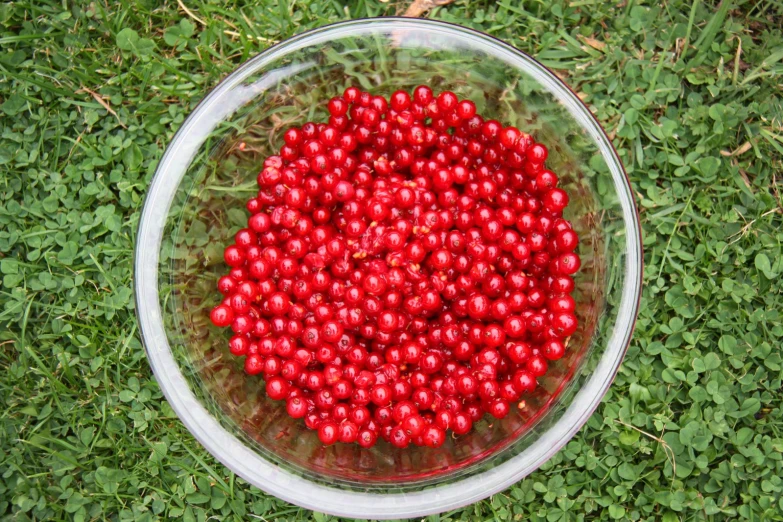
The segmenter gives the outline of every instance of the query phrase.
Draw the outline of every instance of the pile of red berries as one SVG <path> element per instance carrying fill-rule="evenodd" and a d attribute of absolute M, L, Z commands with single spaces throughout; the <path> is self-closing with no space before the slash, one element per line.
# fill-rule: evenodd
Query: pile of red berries
<path fill-rule="evenodd" d="M 436 97 L 429 87 L 419 85 L 412 94 L 397 90 L 389 100 L 352 87 L 328 102 L 329 123 L 309 123 L 286 130 L 280 154 L 266 159 L 258 177 L 259 193 L 246 204 L 251 216 L 223 257 L 232 270 L 217 283 L 224 300 L 210 312 L 213 324 L 234 330 L 229 345 L 232 354 L 245 357 L 245 372 L 263 375 L 269 398 L 286 401 L 287 413 L 317 431 L 323 444 L 342 442 L 372 447 L 379 436 L 401 449 L 411 444 L 439 447 L 450 429 L 456 435 L 466 434 L 485 413 L 503 419 L 524 393 L 534 391 L 549 362 L 563 357 L 568 337 L 577 329 L 572 275 L 580 268 L 577 234 L 562 216 L 569 195 L 557 186 L 559 177 L 545 167 L 547 148 L 516 128 L 477 116 L 475 103 L 444 91 Z"/>

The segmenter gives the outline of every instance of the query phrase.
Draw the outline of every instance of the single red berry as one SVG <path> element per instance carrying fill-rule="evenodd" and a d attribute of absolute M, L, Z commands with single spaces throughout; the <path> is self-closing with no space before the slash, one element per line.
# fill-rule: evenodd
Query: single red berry
<path fill-rule="evenodd" d="M 438 95 L 437 99 L 437 103 L 439 110 L 443 113 L 448 113 L 456 109 L 459 101 L 457 97 L 453 92 L 447 91 L 443 91 Z"/>
<path fill-rule="evenodd" d="M 374 446 L 376 442 L 377 438 L 377 434 L 373 431 L 368 429 L 364 429 L 359 432 L 357 441 L 360 446 L 364 448 L 370 448 Z"/>
<path fill-rule="evenodd" d="M 490 403 L 488 411 L 492 416 L 498 419 L 501 419 L 508 415 L 510 411 L 510 407 L 507 401 L 499 398 L 500 399 L 496 399 Z"/>
<path fill-rule="evenodd" d="M 542 353 L 546 359 L 551 360 L 557 360 L 563 357 L 565 353 L 565 348 L 564 343 L 560 341 L 555 339 L 551 339 L 544 344 L 542 351 Z"/>
<path fill-rule="evenodd" d="M 398 448 L 404 448 L 408 446 L 410 442 L 411 437 L 405 430 L 402 426 L 396 426 L 392 428 L 390 434 L 390 438 L 389 440 L 392 445 Z"/>
<path fill-rule="evenodd" d="M 526 150 L 526 155 L 528 160 L 532 163 L 539 164 L 543 164 L 547 158 L 548 154 L 547 148 L 543 145 L 539 143 L 535 143 Z"/>
<path fill-rule="evenodd" d="M 289 390 L 289 387 L 287 383 L 283 378 L 278 377 L 274 377 L 267 380 L 266 385 L 266 392 L 269 397 L 274 400 L 281 400 L 286 398 Z"/>
<path fill-rule="evenodd" d="M 535 378 L 532 374 L 524 370 L 518 370 L 513 376 L 512 381 L 515 388 L 521 394 L 533 391 L 537 385 Z"/>
<path fill-rule="evenodd" d="M 455 414 L 451 424 L 451 428 L 453 432 L 457 435 L 463 435 L 467 433 L 471 430 L 473 423 L 472 419 L 467 413 L 460 412 Z"/>
<path fill-rule="evenodd" d="M 539 355 L 531 357 L 526 364 L 526 368 L 530 373 L 534 377 L 539 377 L 545 374 L 547 370 L 548 366 L 546 359 Z"/>
<path fill-rule="evenodd" d="M 581 266 L 581 261 L 578 255 L 572 252 L 570 252 L 561 255 L 557 260 L 558 273 L 564 275 L 572 275 L 578 271 Z"/>
<path fill-rule="evenodd" d="M 245 372 L 251 375 L 255 375 L 259 374 L 263 371 L 264 365 L 264 360 L 258 355 L 249 355 L 245 360 L 244 366 Z"/>
<path fill-rule="evenodd" d="M 468 120 L 474 117 L 476 113 L 476 106 L 472 101 L 468 100 L 463 100 L 458 103 L 456 108 L 456 112 L 460 118 L 464 120 Z"/>
<path fill-rule="evenodd" d="M 286 410 L 289 416 L 293 418 L 303 418 L 307 413 L 307 403 L 303 398 L 299 397 L 293 397 L 287 399 L 286 406 Z"/>
<path fill-rule="evenodd" d="M 244 253 L 241 248 L 235 245 L 231 245 L 225 249 L 224 254 L 224 259 L 227 265 L 231 267 L 238 267 L 242 265 L 245 261 L 245 257 Z"/>
<path fill-rule="evenodd" d="M 414 102 L 420 105 L 425 106 L 431 102 L 433 98 L 433 93 L 431 89 L 426 86 L 420 85 L 414 89 L 413 94 L 413 98 Z"/>
<path fill-rule="evenodd" d="M 542 199 L 542 203 L 546 209 L 554 213 L 558 213 L 565 209 L 569 202 L 568 194 L 563 190 L 559 188 L 555 188 L 545 193 Z"/>
<path fill-rule="evenodd" d="M 338 429 L 338 440 L 343 443 L 352 443 L 357 441 L 359 434 L 359 429 L 357 425 L 351 421 L 346 420 L 341 423 Z"/>
<path fill-rule="evenodd" d="M 325 445 L 329 445 L 333 444 L 338 441 L 339 433 L 338 427 L 336 423 L 332 422 L 322 422 L 318 428 L 318 436 L 321 442 Z"/>
<path fill-rule="evenodd" d="M 234 335 L 229 342 L 229 349 L 232 355 L 238 356 L 242 356 L 247 354 L 250 343 L 247 337 L 240 335 Z"/>
<path fill-rule="evenodd" d="M 226 327 L 232 324 L 234 318 L 234 314 L 230 306 L 223 305 L 219 305 L 212 310 L 210 314 L 210 318 L 212 322 L 215 326 L 222 327 Z"/>
<path fill-rule="evenodd" d="M 423 442 L 428 446 L 432 448 L 437 448 L 443 445 L 445 441 L 445 430 L 442 429 L 436 426 L 428 426 L 425 430 L 422 436 L 423 438 Z"/>

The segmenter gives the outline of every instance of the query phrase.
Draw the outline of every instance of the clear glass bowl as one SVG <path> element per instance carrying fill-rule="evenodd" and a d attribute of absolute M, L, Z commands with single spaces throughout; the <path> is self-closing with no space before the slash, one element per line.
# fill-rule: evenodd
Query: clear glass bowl
<path fill-rule="evenodd" d="M 304 33 L 268 49 L 236 70 L 210 93 L 182 125 L 159 164 L 145 201 L 137 239 L 135 266 L 137 312 L 150 363 L 163 392 L 185 425 L 207 450 L 242 478 L 271 494 L 304 507 L 341 516 L 378 519 L 416 517 L 473 503 L 505 488 L 534 471 L 564 445 L 587 420 L 610 385 L 630 340 L 639 302 L 642 259 L 639 222 L 629 182 L 609 140 L 587 108 L 565 84 L 535 60 L 499 40 L 459 26 L 419 19 L 383 18 L 340 23 Z M 352 84 L 387 96 L 398 89 L 425 83 L 436 91 L 449 90 L 476 103 L 480 114 L 523 129 L 550 148 L 548 166 L 557 173 L 572 198 L 566 214 L 580 235 L 583 267 L 576 277 L 576 297 L 580 328 L 570 341 L 566 357 L 551 366 L 536 393 L 524 398 L 525 405 L 502 420 L 483 420 L 466 436 L 451 438 L 438 450 L 412 447 L 400 451 L 383 442 L 369 450 L 353 445 L 322 446 L 314 433 L 286 415 L 281 403 L 266 399 L 260 378 L 244 375 L 241 361 L 227 351 L 228 332 L 210 327 L 208 314 L 219 298 L 214 283 L 226 271 L 221 250 L 247 221 L 244 202 L 256 192 L 256 176 L 263 158 L 279 150 L 286 127 L 327 118 L 323 103 Z"/>

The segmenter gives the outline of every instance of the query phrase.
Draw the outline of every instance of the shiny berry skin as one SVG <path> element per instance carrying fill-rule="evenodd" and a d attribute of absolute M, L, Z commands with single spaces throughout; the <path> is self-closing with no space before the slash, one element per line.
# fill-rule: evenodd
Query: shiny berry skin
<path fill-rule="evenodd" d="M 439 94 L 437 98 L 437 103 L 438 107 L 443 113 L 447 113 L 452 111 L 456 109 L 459 101 L 456 95 L 449 91 L 444 91 Z"/>
<path fill-rule="evenodd" d="M 539 164 L 544 163 L 548 156 L 548 152 L 547 148 L 543 145 L 539 143 L 535 143 L 527 149 L 526 154 L 527 159 L 532 163 Z"/>
<path fill-rule="evenodd" d="M 564 275 L 572 275 L 576 273 L 581 266 L 581 261 L 578 255 L 572 252 L 570 252 L 561 255 L 557 260 L 558 273 Z"/>
<path fill-rule="evenodd" d="M 336 97 L 330 100 L 328 104 L 328 108 L 329 112 L 332 116 L 342 116 L 346 114 L 348 110 L 348 105 L 343 98 Z"/>
<path fill-rule="evenodd" d="M 451 425 L 452 431 L 457 435 L 463 435 L 469 432 L 472 428 L 473 422 L 470 416 L 465 413 L 461 412 L 454 415 Z"/>
<path fill-rule="evenodd" d="M 391 430 L 389 442 L 395 447 L 398 448 L 406 448 L 410 443 L 411 437 L 402 426 L 396 426 Z"/>
<path fill-rule="evenodd" d="M 229 306 L 224 305 L 220 305 L 211 310 L 210 317 L 211 321 L 215 326 L 220 327 L 226 327 L 232 324 L 234 317 L 233 309 Z"/>
<path fill-rule="evenodd" d="M 564 230 L 557 233 L 554 242 L 557 251 L 563 253 L 571 252 L 575 250 L 578 244 L 578 235 L 572 230 Z"/>
<path fill-rule="evenodd" d="M 236 281 L 228 276 L 222 276 L 218 281 L 217 285 L 218 289 L 223 295 L 227 295 L 232 294 L 236 287 Z"/>
<path fill-rule="evenodd" d="M 370 391 L 370 399 L 375 405 L 379 406 L 383 406 L 387 405 L 391 402 L 392 396 L 392 390 L 390 386 L 386 385 L 377 385 L 372 387 Z"/>
<path fill-rule="evenodd" d="M 513 385 L 520 394 L 531 392 L 537 387 L 537 383 L 532 373 L 524 370 L 519 370 L 513 375 L 512 380 Z"/>
<path fill-rule="evenodd" d="M 429 447 L 433 448 L 437 448 L 443 445 L 445 441 L 445 430 L 442 429 L 436 426 L 428 426 L 424 431 L 422 435 L 424 444 Z"/>
<path fill-rule="evenodd" d="M 419 362 L 419 366 L 423 372 L 427 374 L 431 374 L 437 372 L 441 368 L 443 364 L 443 360 L 441 356 L 434 352 L 428 352 L 422 356 Z"/>
<path fill-rule="evenodd" d="M 544 343 L 542 353 L 545 358 L 549 360 L 556 360 L 560 359 L 564 356 L 565 352 L 565 347 L 562 341 L 556 339 L 552 339 Z"/>
<path fill-rule="evenodd" d="M 343 443 L 351 443 L 356 442 L 359 436 L 359 430 L 358 426 L 354 423 L 350 421 L 343 421 L 338 428 L 338 440 Z"/>
<path fill-rule="evenodd" d="M 244 368 L 246 373 L 250 375 L 258 375 L 263 371 L 264 367 L 264 360 L 260 356 L 256 355 L 250 355 L 245 359 Z"/>
<path fill-rule="evenodd" d="M 333 444 L 338 441 L 339 435 L 339 429 L 336 423 L 332 422 L 323 422 L 318 428 L 318 436 L 321 442 L 325 445 L 329 445 Z"/>
<path fill-rule="evenodd" d="M 227 344 L 231 354 L 243 360 L 246 375 L 260 377 L 270 399 L 284 401 L 287 414 L 314 430 L 325 445 L 341 442 L 371 448 L 380 436 L 394 447 L 441 446 L 448 436 L 464 435 L 487 413 L 499 419 L 511 414 L 517 402 L 535 389 L 549 362 L 563 358 L 571 335 L 578 329 L 574 276 L 581 267 L 578 235 L 563 214 L 570 200 L 557 175 L 544 166 L 549 151 L 523 130 L 478 116 L 475 104 L 448 91 L 435 93 L 425 85 L 411 91 L 395 91 L 388 98 L 353 87 L 327 101 L 328 122 L 311 122 L 284 130 L 280 154 L 267 157 L 255 172 L 259 189 L 245 205 L 250 217 L 223 252 L 228 272 L 216 282 L 222 301 L 210 311 L 210 322 L 234 332 Z"/>
<path fill-rule="evenodd" d="M 228 266 L 233 267 L 238 267 L 242 265 L 245 261 L 245 257 L 243 252 L 241 248 L 235 245 L 231 245 L 225 249 L 224 254 L 224 260 Z"/>
<path fill-rule="evenodd" d="M 496 399 L 491 402 L 488 411 L 492 416 L 498 419 L 501 419 L 507 416 L 510 411 L 510 408 L 508 402 L 502 399 Z"/>
<path fill-rule="evenodd" d="M 419 86 L 414 89 L 413 94 L 413 102 L 425 106 L 431 102 L 433 98 L 433 92 L 429 87 L 425 86 Z"/>
<path fill-rule="evenodd" d="M 234 335 L 229 342 L 229 349 L 232 355 L 239 356 L 245 355 L 247 354 L 250 343 L 247 337 L 239 335 Z"/>
<path fill-rule="evenodd" d="M 376 442 L 377 438 L 377 434 L 375 431 L 368 429 L 362 429 L 358 435 L 357 442 L 361 447 L 366 448 L 370 448 L 374 446 Z"/>
<path fill-rule="evenodd" d="M 563 338 L 568 337 L 574 334 L 578 327 L 578 321 L 576 317 L 573 313 L 564 312 L 554 315 L 552 322 L 552 326 L 556 333 Z"/>
<path fill-rule="evenodd" d="M 540 356 L 533 356 L 527 361 L 526 368 L 530 373 L 534 377 L 539 377 L 545 374 L 547 370 L 548 366 L 546 359 Z"/>
<path fill-rule="evenodd" d="M 472 318 L 478 320 L 482 319 L 488 315 L 490 311 L 490 301 L 486 296 L 479 294 L 475 294 L 468 299 L 468 312 Z"/>
<path fill-rule="evenodd" d="M 408 92 L 402 90 L 398 90 L 391 95 L 390 100 L 390 104 L 392 109 L 398 112 L 406 110 L 410 107 L 411 103 L 411 97 Z"/>
<path fill-rule="evenodd" d="M 426 423 L 422 417 L 418 415 L 411 415 L 402 420 L 401 426 L 409 436 L 413 438 L 421 435 L 426 428 Z"/>
<path fill-rule="evenodd" d="M 269 397 L 274 400 L 281 400 L 287 397 L 289 387 L 285 379 L 278 377 L 274 377 L 267 380 L 266 387 L 266 392 Z"/>
<path fill-rule="evenodd" d="M 303 418 L 307 413 L 307 404 L 305 400 L 300 397 L 294 397 L 288 399 L 286 405 L 286 410 L 289 416 L 293 418 Z"/>
<path fill-rule="evenodd" d="M 470 396 L 476 393 L 478 389 L 478 381 L 472 375 L 468 374 L 464 374 L 457 378 L 456 383 L 457 389 L 461 395 L 466 396 Z"/>

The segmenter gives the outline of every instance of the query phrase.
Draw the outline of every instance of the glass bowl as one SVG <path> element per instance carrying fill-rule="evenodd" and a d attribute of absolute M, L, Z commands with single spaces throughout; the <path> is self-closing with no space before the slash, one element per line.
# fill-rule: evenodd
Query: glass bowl
<path fill-rule="evenodd" d="M 609 387 L 630 341 L 639 303 L 642 256 L 639 221 L 628 179 L 609 139 L 584 104 L 561 80 L 532 58 L 499 40 L 466 28 L 435 21 L 398 18 L 381 18 L 340 23 L 304 33 L 274 46 L 241 66 L 208 94 L 175 135 L 154 175 L 142 212 L 135 253 L 135 277 L 137 309 L 143 340 L 154 374 L 175 412 L 204 447 L 236 474 L 265 491 L 300 506 L 340 516 L 375 519 L 416 517 L 474 503 L 519 481 L 555 454 L 586 422 Z M 575 276 L 579 330 L 570 339 L 565 357 L 551 365 L 535 393 L 523 397 L 523 404 L 502 420 L 484 418 L 468 435 L 448 439 L 440 449 L 410 447 L 400 451 L 381 441 L 372 450 L 344 444 L 323 447 L 302 421 L 287 417 L 282 403 L 267 399 L 260 377 L 245 376 L 241 359 L 231 356 L 227 348 L 228 332 L 211 327 L 208 312 L 219 300 L 215 280 L 226 272 L 221 250 L 248 221 L 243 203 L 257 191 L 256 177 L 264 157 L 278 152 L 287 126 L 326 120 L 325 101 L 352 85 L 387 96 L 399 88 L 410 90 L 421 83 L 437 91 L 449 90 L 476 103 L 479 114 L 522 129 L 550 148 L 548 167 L 557 173 L 572 199 L 566 213 L 580 237 L 581 271 Z"/>

